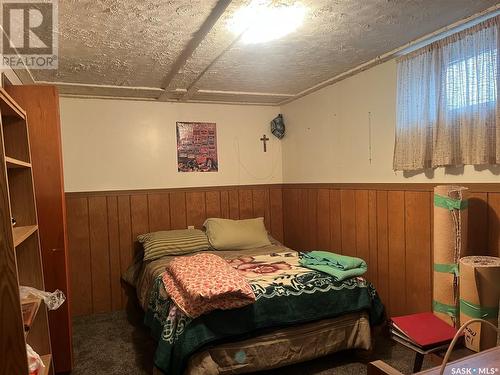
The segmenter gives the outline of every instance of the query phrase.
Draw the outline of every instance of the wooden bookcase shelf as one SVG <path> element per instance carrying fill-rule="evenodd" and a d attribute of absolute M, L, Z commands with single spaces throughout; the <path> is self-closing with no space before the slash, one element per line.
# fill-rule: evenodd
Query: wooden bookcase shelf
<path fill-rule="evenodd" d="M 49 353 L 48 355 L 41 356 L 42 362 L 44 363 L 45 367 L 38 375 L 44 375 L 51 374 L 52 372 L 51 364 L 52 362 L 52 357 Z"/>
<path fill-rule="evenodd" d="M 31 164 L 30 163 L 15 159 L 15 158 L 8 157 L 6 156 L 5 158 L 7 166 L 7 168 L 31 168 Z"/>
<path fill-rule="evenodd" d="M 46 367 L 40 374 L 53 375 L 52 356 L 47 308 L 40 298 L 31 298 L 20 301 L 19 286 L 29 286 L 41 290 L 45 290 L 40 246 L 31 162 L 28 130 L 25 111 L 0 87 L 0 232 L 0 288 L 3 292 L 0 296 L 0 304 L 2 308 L 2 318 L 0 322 L 0 374 L 3 369 L 8 369 L 11 374 L 28 375 L 26 344 L 30 345 L 42 358 Z M 21 305 L 27 302 L 34 302 L 24 313 Z M 16 226 L 12 226 L 12 218 L 16 219 Z"/>
<path fill-rule="evenodd" d="M 23 322 L 25 333 L 25 338 L 29 335 L 33 323 L 38 313 L 40 306 L 43 301 L 39 298 L 29 298 L 21 300 L 22 311 L 23 313 Z M 26 313 L 25 311 L 26 308 Z"/>
<path fill-rule="evenodd" d="M 30 226 L 13 227 L 13 231 L 14 247 L 17 247 L 39 229 L 37 225 L 32 225 Z"/>
<path fill-rule="evenodd" d="M 0 92 L 0 110 L 2 117 L 7 118 L 13 118 L 26 119 L 26 113 L 12 98 L 6 91 L 2 88 Z"/>

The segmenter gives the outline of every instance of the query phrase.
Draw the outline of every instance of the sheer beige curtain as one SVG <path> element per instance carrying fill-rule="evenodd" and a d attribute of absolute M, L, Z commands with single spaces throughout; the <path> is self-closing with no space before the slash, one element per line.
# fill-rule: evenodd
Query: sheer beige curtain
<path fill-rule="evenodd" d="M 473 27 L 448 37 L 400 58 L 398 62 L 397 116 L 393 170 L 416 170 L 441 166 L 472 164 L 477 165 L 487 165 L 500 164 L 500 129 L 498 100 L 499 40 L 500 15 Z"/>

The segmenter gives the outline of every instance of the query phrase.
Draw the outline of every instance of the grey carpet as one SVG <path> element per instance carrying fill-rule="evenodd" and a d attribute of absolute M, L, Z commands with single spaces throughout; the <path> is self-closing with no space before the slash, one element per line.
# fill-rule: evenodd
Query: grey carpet
<path fill-rule="evenodd" d="M 152 373 L 152 365 L 155 342 L 150 338 L 147 329 L 141 324 L 141 315 L 120 311 L 77 318 L 73 322 L 75 364 L 72 375 L 99 375 L 103 374 L 116 375 L 139 375 Z M 295 375 L 366 375 L 366 362 L 351 352 L 341 352 L 324 358 L 271 371 L 264 373 L 268 375 L 286 374 Z M 388 338 L 380 337 L 376 341 L 373 354 L 369 360 L 382 359 L 405 374 L 411 373 L 414 355 L 411 351 L 399 345 L 394 344 Z M 457 356 L 462 356 L 469 353 L 464 349 L 457 350 Z M 424 368 L 432 367 L 427 358 L 424 362 Z"/>

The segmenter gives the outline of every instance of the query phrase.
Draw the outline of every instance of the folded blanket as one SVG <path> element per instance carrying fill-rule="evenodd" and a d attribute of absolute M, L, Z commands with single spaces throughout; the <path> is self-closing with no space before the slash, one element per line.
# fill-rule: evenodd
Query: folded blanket
<path fill-rule="evenodd" d="M 175 303 L 187 316 L 194 318 L 211 311 L 218 309 L 227 310 L 241 307 L 255 302 L 255 295 L 250 285 L 245 278 L 222 258 L 213 254 L 207 253 L 190 256 L 178 257 L 169 264 L 162 276 L 163 283 L 168 294 Z"/>
<path fill-rule="evenodd" d="M 329 274 L 334 277 L 337 281 L 341 281 L 350 278 L 363 275 L 367 270 L 367 265 L 365 261 L 359 258 L 345 256 L 330 252 L 322 251 L 313 251 L 308 253 L 302 253 L 299 261 L 302 266 Z"/>

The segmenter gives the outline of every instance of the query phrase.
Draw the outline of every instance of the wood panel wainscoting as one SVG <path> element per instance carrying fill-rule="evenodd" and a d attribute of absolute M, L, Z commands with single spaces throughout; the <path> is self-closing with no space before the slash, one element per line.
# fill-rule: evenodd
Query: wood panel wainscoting
<path fill-rule="evenodd" d="M 72 298 L 71 307 L 73 316 L 118 310 L 125 308 L 127 298 L 120 281 L 121 274 L 131 265 L 137 246 L 135 239 L 140 234 L 159 230 L 184 229 L 191 225 L 200 228 L 207 217 L 218 217 L 240 219 L 261 216 L 265 218 L 266 226 L 276 239 L 283 241 L 282 192 L 281 185 L 259 185 L 255 186 L 243 186 L 150 190 L 71 193 L 66 193 L 68 236 Z"/>
<path fill-rule="evenodd" d="M 274 237 L 296 250 L 324 249 L 365 258 L 368 263 L 368 277 L 375 285 L 390 315 L 395 315 L 429 310 L 431 306 L 432 280 L 433 184 L 286 184 L 282 185 L 265 185 L 105 192 L 66 193 L 73 316 L 124 309 L 127 299 L 120 282 L 120 276 L 130 265 L 137 245 L 134 241 L 138 234 L 163 229 L 181 229 L 191 225 L 200 228 L 206 217 L 243 218 L 264 216 L 268 228 Z M 469 204 L 469 247 L 477 254 L 500 256 L 500 184 L 464 184 L 471 189 Z"/>
<path fill-rule="evenodd" d="M 324 249 L 365 259 L 368 264 L 367 278 L 375 285 L 389 315 L 393 316 L 431 310 L 432 276 L 433 188 L 436 184 L 283 184 L 283 209 L 285 245 L 297 250 Z M 473 254 L 500 256 L 500 184 L 464 184 L 470 188 L 468 245 Z"/>

